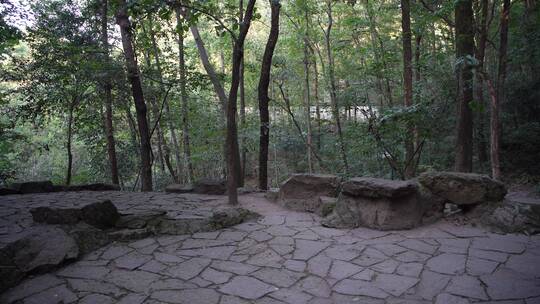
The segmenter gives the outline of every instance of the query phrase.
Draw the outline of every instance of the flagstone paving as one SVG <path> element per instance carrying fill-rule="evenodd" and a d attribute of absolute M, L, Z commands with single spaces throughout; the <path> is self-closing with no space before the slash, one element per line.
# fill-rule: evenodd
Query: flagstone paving
<path fill-rule="evenodd" d="M 434 303 L 438 304 L 469 303 L 540 304 L 540 236 L 498 235 L 470 226 L 457 226 L 445 221 L 407 231 L 379 231 L 363 228 L 340 230 L 321 227 L 319 217 L 311 214 L 286 211 L 265 200 L 261 194 L 250 194 L 240 197 L 242 205 L 263 215 L 257 220 L 218 231 L 183 235 L 162 235 L 124 243 L 118 241 L 85 256 L 80 260 L 50 273 L 29 278 L 0 296 L 0 303 L 130 303 L 242 304 L 247 303 L 278 304 L 332 304 L 362 303 L 391 304 Z M 195 213 L 224 202 L 224 197 L 204 197 L 155 193 L 81 192 L 65 194 L 56 193 L 24 196 L 9 196 L 9 203 L 0 197 L 0 239 L 5 242 L 31 225 L 27 208 L 45 204 L 77 205 L 97 198 L 110 199 L 122 210 L 154 207 L 167 208 L 173 213 L 179 202 L 190 201 Z"/>

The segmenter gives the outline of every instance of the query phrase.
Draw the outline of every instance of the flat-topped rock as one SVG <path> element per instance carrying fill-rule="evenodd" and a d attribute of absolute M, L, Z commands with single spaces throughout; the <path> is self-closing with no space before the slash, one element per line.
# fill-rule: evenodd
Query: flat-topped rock
<path fill-rule="evenodd" d="M 81 208 L 63 208 L 39 207 L 30 209 L 34 222 L 50 224 L 74 224 L 80 221 L 83 221 L 97 228 L 109 228 L 114 227 L 116 222 L 121 217 L 117 209 L 113 203 L 109 200 L 105 200 L 105 201 L 88 204 Z"/>
<path fill-rule="evenodd" d="M 13 183 L 10 188 L 22 194 L 38 193 L 42 193 L 53 192 L 55 189 L 53 183 L 50 181 L 31 181 L 29 182 Z"/>
<path fill-rule="evenodd" d="M 119 191 L 120 187 L 117 185 L 102 183 L 94 183 L 90 184 L 72 185 L 66 186 L 62 186 L 64 192 L 65 191 Z"/>
<path fill-rule="evenodd" d="M 206 179 L 201 179 L 197 181 L 193 184 L 193 192 L 198 194 L 221 195 L 226 194 L 226 181 L 222 179 L 214 179 L 204 178 Z"/>
<path fill-rule="evenodd" d="M 279 191 L 278 199 L 278 203 L 284 207 L 292 210 L 314 212 L 320 208 L 320 204 L 319 197 L 323 196 L 328 197 L 336 197 L 339 192 L 339 188 L 341 180 L 338 176 L 323 174 L 294 174 L 282 184 Z"/>
<path fill-rule="evenodd" d="M 344 182 L 342 186 L 342 192 L 348 196 L 374 198 L 395 198 L 407 196 L 415 193 L 417 189 L 417 185 L 412 181 L 402 181 L 365 177 L 356 177 Z"/>
<path fill-rule="evenodd" d="M 165 189 L 165 192 L 170 193 L 180 193 L 178 194 L 186 193 L 190 193 L 194 191 L 194 189 L 192 185 L 176 184 L 170 184 L 172 185 L 168 185 Z"/>
<path fill-rule="evenodd" d="M 362 226 L 382 230 L 409 229 L 417 226 L 421 224 L 426 213 L 434 211 L 431 205 L 431 201 L 423 199 L 416 184 L 411 181 L 400 181 L 372 178 L 357 177 L 359 178 L 353 178 L 343 183 L 342 187 L 342 191 L 338 198 L 336 205 L 332 213 L 323 220 L 323 225 L 336 228 L 354 228 Z"/>
<path fill-rule="evenodd" d="M 504 184 L 485 175 L 471 173 L 449 172 L 428 172 L 421 174 L 418 178 L 418 182 L 434 194 L 456 205 L 474 205 L 486 202 L 499 202 L 503 200 L 507 192 Z"/>

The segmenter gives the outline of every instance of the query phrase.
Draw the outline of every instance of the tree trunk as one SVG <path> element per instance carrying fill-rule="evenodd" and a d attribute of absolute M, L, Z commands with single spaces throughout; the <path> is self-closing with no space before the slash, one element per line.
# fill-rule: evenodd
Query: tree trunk
<path fill-rule="evenodd" d="M 311 173 L 313 172 L 312 152 L 312 136 L 311 115 L 310 111 L 311 105 L 311 99 L 310 84 L 309 77 L 310 79 L 309 66 L 308 39 L 307 34 L 308 36 L 307 28 L 304 39 L 304 56 L 303 60 L 304 76 L 304 91 L 303 89 L 306 120 L 307 130 L 307 146 L 306 144 L 307 152 L 308 172 Z M 306 10 L 306 24 L 308 16 Z"/>
<path fill-rule="evenodd" d="M 316 110 L 317 128 L 317 133 L 316 138 L 317 142 L 316 146 L 318 151 L 317 152 L 321 149 L 321 120 L 320 109 L 319 88 L 319 77 L 318 73 L 317 60 L 314 55 L 313 65 L 314 69 L 314 90 Z"/>
<path fill-rule="evenodd" d="M 196 26 L 191 26 L 190 28 L 196 43 L 201 60 L 206 71 L 213 85 L 215 93 L 220 101 L 223 113 L 227 113 L 227 107 L 228 99 L 222 85 L 220 80 L 216 73 L 214 68 L 209 60 L 208 54 L 205 47 L 202 39 Z M 238 163 L 237 167 L 235 164 L 236 171 L 232 173 L 238 175 L 236 179 L 238 182 L 240 179 L 240 174 L 241 170 L 240 165 L 240 158 L 238 144 L 238 140 L 236 140 L 234 144 L 238 145 L 234 150 L 238 155 L 232 159 Z M 227 141 L 224 144 L 224 154 L 227 155 Z M 223 122 L 224 126 L 227 123 Z"/>
<path fill-rule="evenodd" d="M 74 110 L 76 106 L 77 98 L 75 97 L 72 101 L 69 106 L 68 116 L 67 129 L 67 138 L 66 147 L 68 159 L 67 162 L 67 167 L 65 184 L 69 186 L 71 184 L 72 174 L 72 165 L 73 161 L 72 148 L 72 139 L 74 114 Z"/>
<path fill-rule="evenodd" d="M 261 123 L 260 128 L 259 168 L 259 188 L 263 190 L 268 190 L 268 155 L 270 123 L 269 110 L 269 91 L 270 76 L 273 53 L 278 40 L 279 32 L 279 22 L 280 4 L 278 0 L 269 0 L 271 8 L 271 27 L 264 54 L 262 60 L 261 73 L 258 88 L 258 94 L 260 118 Z"/>
<path fill-rule="evenodd" d="M 403 78 L 404 100 L 404 106 L 408 107 L 412 106 L 413 91 L 412 72 L 412 36 L 411 31 L 410 8 L 410 0 L 401 0 L 402 22 L 402 32 L 403 54 Z M 404 171 L 406 179 L 412 178 L 415 172 L 413 157 L 414 157 L 413 130 L 414 128 L 412 123 L 407 123 L 407 128 L 405 138 L 405 166 Z"/>
<path fill-rule="evenodd" d="M 122 42 L 126 64 L 127 76 L 132 88 L 132 93 L 135 105 L 137 116 L 137 121 L 141 145 L 140 144 L 141 162 L 141 191 L 152 191 L 151 149 L 150 138 L 147 117 L 147 109 L 144 98 L 139 72 L 138 65 L 136 60 L 132 43 L 132 28 L 127 13 L 127 6 L 125 0 L 118 0 L 119 6 L 116 16 L 116 21 L 120 28 L 121 32 Z"/>
<path fill-rule="evenodd" d="M 178 176 L 181 172 L 181 162 L 180 149 L 176 133 L 176 131 L 172 122 L 172 115 L 169 104 L 168 99 L 163 100 L 166 117 L 167 128 L 168 127 L 170 131 L 171 142 L 173 143 L 174 152 L 176 164 L 176 172 L 170 163 L 170 157 L 166 155 L 166 161 L 168 165 L 170 173 L 176 183 L 180 182 Z M 152 19 L 149 19 L 150 24 L 150 28 L 149 28 L 155 62 L 158 74 L 158 78 L 160 82 L 160 90 L 161 94 L 165 94 L 166 91 L 164 81 L 160 57 L 160 53 L 155 36 L 155 33 L 153 28 Z M 165 155 L 169 154 L 168 150 L 171 150 L 165 145 Z"/>
<path fill-rule="evenodd" d="M 103 62 L 104 68 L 104 77 L 102 87 L 103 87 L 105 107 L 106 111 L 105 116 L 105 132 L 107 144 L 107 149 L 111 173 L 111 180 L 112 184 L 119 185 L 119 178 L 115 144 L 113 124 L 112 101 L 112 86 L 110 76 L 107 70 L 110 64 L 108 34 L 108 20 L 107 16 L 108 10 L 108 0 L 102 0 L 101 11 L 101 41 L 104 54 Z"/>
<path fill-rule="evenodd" d="M 479 72 L 475 73 L 475 79 L 476 83 L 475 90 L 475 100 L 482 106 L 485 104 L 483 91 L 484 87 L 483 79 L 482 75 L 485 57 L 485 53 L 487 38 L 487 30 L 488 8 L 488 0 L 481 0 L 481 15 L 479 33 L 478 45 L 476 49 L 475 57 L 478 61 L 477 69 Z M 478 115 L 478 125 L 477 129 L 478 139 L 478 160 L 480 164 L 484 164 L 487 160 L 487 153 L 486 140 L 484 130 L 485 120 L 483 111 L 480 111 Z"/>
<path fill-rule="evenodd" d="M 500 105 L 505 96 L 505 82 L 506 76 L 507 54 L 508 32 L 510 5 L 510 0 L 503 0 L 503 9 L 501 13 L 500 39 L 499 54 L 499 60 L 496 98 L 493 100 L 491 110 L 491 150 L 490 148 L 491 159 L 492 177 L 497 180 L 501 180 L 500 151 L 501 123 L 499 119 Z"/>
<path fill-rule="evenodd" d="M 325 34 L 325 40 L 327 52 L 328 68 L 330 87 L 330 97 L 333 109 L 333 114 L 338 134 L 338 139 L 340 147 L 340 151 L 346 175 L 350 174 L 349 173 L 349 169 L 346 152 L 345 143 L 343 137 L 341 124 L 340 119 L 339 107 L 337 99 L 337 91 L 335 78 L 334 71 L 334 60 L 333 56 L 330 42 L 331 30 L 333 25 L 332 8 L 332 1 L 327 1 L 327 9 L 328 21 L 327 28 Z"/>
<path fill-rule="evenodd" d="M 191 156 L 189 122 L 189 107 L 188 96 L 186 88 L 186 70 L 184 44 L 184 32 L 178 32 L 179 66 L 180 94 L 181 98 L 182 112 L 183 140 L 183 148 L 184 158 L 187 168 L 187 179 L 188 183 L 192 183 L 194 174 Z M 181 7 L 175 9 L 176 13 L 177 29 L 181 28 L 182 24 L 181 17 Z"/>
<path fill-rule="evenodd" d="M 237 128 L 236 124 L 237 106 L 237 99 L 239 84 L 239 74 L 241 60 L 243 56 L 243 47 L 247 33 L 251 24 L 251 21 L 256 0 L 249 0 L 243 22 L 240 25 L 240 32 L 234 43 L 232 59 L 233 61 L 231 74 L 232 76 L 226 113 L 227 117 L 227 134 L 226 138 L 227 148 L 227 166 L 228 170 L 227 183 L 227 191 L 229 204 L 234 205 L 238 205 L 238 195 L 237 190 L 239 178 L 236 174 L 240 172 L 240 165 Z"/>
<path fill-rule="evenodd" d="M 244 58 L 243 56 L 240 65 L 240 81 L 239 85 L 240 97 L 240 122 L 242 130 L 245 130 L 246 126 L 246 112 L 245 97 L 244 68 Z M 240 188 L 244 186 L 245 182 L 247 158 L 247 146 L 246 141 L 243 135 L 241 142 L 241 172 L 239 184 Z M 239 24 L 243 19 L 244 10 L 243 5 L 243 0 L 239 0 Z"/>
<path fill-rule="evenodd" d="M 473 127 L 472 112 L 470 104 L 473 100 L 473 77 L 472 70 L 467 58 L 474 56 L 474 25 L 472 4 L 472 0 L 462 0 L 455 3 L 455 9 L 456 31 L 455 35 L 456 39 L 456 57 L 459 62 L 458 67 L 458 85 L 459 89 L 458 96 L 458 114 L 457 133 L 455 163 L 455 170 L 462 172 L 472 172 L 472 141 Z"/>

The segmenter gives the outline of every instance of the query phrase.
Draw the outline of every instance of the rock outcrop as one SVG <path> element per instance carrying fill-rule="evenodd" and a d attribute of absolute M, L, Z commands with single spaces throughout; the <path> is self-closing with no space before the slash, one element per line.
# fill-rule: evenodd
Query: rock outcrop
<path fill-rule="evenodd" d="M 176 193 L 178 194 L 189 193 L 193 192 L 194 189 L 192 185 L 174 184 L 170 184 L 172 185 L 168 185 L 165 189 L 165 192 L 170 193 Z"/>
<path fill-rule="evenodd" d="M 470 173 L 448 172 L 429 172 L 421 174 L 418 178 L 418 182 L 433 194 L 444 199 L 449 202 L 458 205 L 476 205 L 485 202 L 499 202 L 503 200 L 507 192 L 505 187 L 502 183 L 492 179 L 485 175 Z"/>
<path fill-rule="evenodd" d="M 343 228 L 352 228 L 362 226 L 382 230 L 409 229 L 421 224 L 426 209 L 420 196 L 417 184 L 412 181 L 400 181 L 372 178 L 353 178 L 343 183 L 341 193 L 338 198 L 336 205 L 332 213 L 328 217 L 323 220 L 323 225 L 330 227 Z"/>
<path fill-rule="evenodd" d="M 106 201 L 89 204 L 81 208 L 60 208 L 40 207 L 31 209 L 30 212 L 32 215 L 34 222 L 40 223 L 66 225 L 73 225 L 80 221 L 82 221 L 97 228 L 105 229 L 114 227 L 117 220 L 121 217 L 114 205 L 110 200 L 104 200 Z"/>
<path fill-rule="evenodd" d="M 30 181 L 32 182 L 13 183 L 10 188 L 22 194 L 39 193 L 44 193 L 51 192 L 55 191 L 54 184 L 50 181 Z"/>
<path fill-rule="evenodd" d="M 226 193 L 226 181 L 221 179 L 208 179 L 204 178 L 206 179 L 201 179 L 195 182 L 193 186 L 193 192 L 199 194 L 218 195 L 222 195 Z"/>
<path fill-rule="evenodd" d="M 314 212 L 320 208 L 321 201 L 318 199 L 323 196 L 328 197 L 334 197 L 338 196 L 341 179 L 335 175 L 315 174 L 294 174 L 281 185 L 278 196 L 278 203 L 284 207 L 292 210 L 301 211 Z"/>
<path fill-rule="evenodd" d="M 38 226 L 29 230 L 27 235 L 20 239 L 0 249 L 0 282 L 1 290 L 14 285 L 27 275 L 34 273 L 47 271 L 70 260 L 76 259 L 79 255 L 79 248 L 74 239 L 63 230 L 59 228 L 50 226 Z"/>

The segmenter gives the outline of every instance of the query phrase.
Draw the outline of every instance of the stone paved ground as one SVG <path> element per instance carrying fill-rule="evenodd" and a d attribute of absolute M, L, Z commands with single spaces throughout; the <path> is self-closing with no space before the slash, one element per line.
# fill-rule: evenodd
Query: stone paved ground
<path fill-rule="evenodd" d="M 383 232 L 369 229 L 338 230 L 321 227 L 317 217 L 310 214 L 285 211 L 267 201 L 258 193 L 240 197 L 243 205 L 264 215 L 257 221 L 214 232 L 177 236 L 158 236 L 129 243 L 115 243 L 89 254 L 79 261 L 51 273 L 31 278 L 0 296 L 0 303 L 123 303 L 127 304 L 150 303 L 227 304 L 257 303 L 268 304 L 384 303 L 388 304 L 429 303 L 445 304 L 473 303 L 540 304 L 540 236 L 496 235 L 477 228 L 454 225 L 445 221 L 408 231 Z M 194 206 L 215 207 L 223 203 L 224 198 L 152 193 L 148 194 L 115 192 L 101 193 L 85 192 L 20 196 L 7 202 L 0 197 L 0 236 L 5 242 L 30 224 L 26 209 L 28 204 L 39 205 L 43 204 L 74 205 L 100 197 L 112 199 L 121 211 L 132 209 L 145 209 L 158 205 L 173 212 L 179 201 Z"/>

